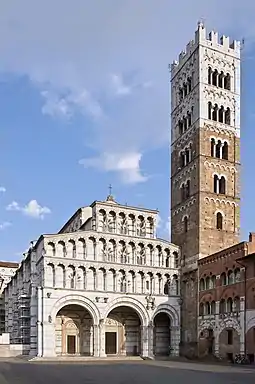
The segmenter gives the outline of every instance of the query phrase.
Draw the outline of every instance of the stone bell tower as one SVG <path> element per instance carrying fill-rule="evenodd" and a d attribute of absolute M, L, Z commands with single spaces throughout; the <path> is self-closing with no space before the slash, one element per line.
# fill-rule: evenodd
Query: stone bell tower
<path fill-rule="evenodd" d="M 171 241 L 182 248 L 182 289 L 183 299 L 182 322 L 182 345 L 194 350 L 196 346 L 197 336 L 197 328 L 196 324 L 197 314 L 197 260 L 235 244 L 239 241 L 240 218 L 240 187 L 239 183 L 240 171 L 240 43 L 235 41 L 230 44 L 229 38 L 224 36 L 219 39 L 217 32 L 211 32 L 207 38 L 205 26 L 200 21 L 194 39 L 188 43 L 185 51 L 181 52 L 178 59 L 171 66 Z"/>

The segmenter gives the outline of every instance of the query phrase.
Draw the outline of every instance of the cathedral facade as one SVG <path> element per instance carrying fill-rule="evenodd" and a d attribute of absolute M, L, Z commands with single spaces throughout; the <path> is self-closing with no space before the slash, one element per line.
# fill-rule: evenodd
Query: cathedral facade
<path fill-rule="evenodd" d="M 139 355 L 145 357 L 160 355 L 178 355 L 180 338 L 180 303 L 179 266 L 180 252 L 179 247 L 156 237 L 157 211 L 126 206 L 116 203 L 110 194 L 105 202 L 96 201 L 87 207 L 81 208 L 74 214 L 58 233 L 41 236 L 36 243 L 31 246 L 15 275 L 5 289 L 6 315 L 6 330 L 10 335 L 10 341 L 14 344 L 23 343 L 31 356 L 48 357 L 63 355 L 82 355 L 100 357 L 112 355 Z"/>

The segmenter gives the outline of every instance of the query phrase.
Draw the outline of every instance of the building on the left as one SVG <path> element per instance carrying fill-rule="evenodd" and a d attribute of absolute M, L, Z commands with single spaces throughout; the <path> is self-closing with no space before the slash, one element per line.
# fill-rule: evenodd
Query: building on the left
<path fill-rule="evenodd" d="M 4 261 L 0 261 L 0 335 L 4 333 L 5 331 L 5 302 L 3 292 L 6 286 L 14 275 L 19 266 L 19 263 L 13 262 Z"/>
<path fill-rule="evenodd" d="M 99 357 L 110 355 L 139 355 L 145 357 L 160 355 L 179 355 L 180 321 L 179 271 L 180 249 L 168 241 L 157 238 L 156 233 L 158 211 L 118 204 L 110 194 L 105 201 L 94 201 L 90 206 L 81 208 L 73 215 L 58 233 L 41 236 L 30 248 L 22 261 L 18 270 L 5 289 L 6 317 L 6 330 L 9 334 L 11 344 L 23 343 L 30 356 L 51 357 L 62 355 L 83 355 Z"/>

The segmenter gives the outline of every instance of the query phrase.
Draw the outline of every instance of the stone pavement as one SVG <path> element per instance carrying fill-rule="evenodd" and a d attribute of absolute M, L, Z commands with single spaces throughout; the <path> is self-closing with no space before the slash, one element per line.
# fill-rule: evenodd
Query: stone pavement
<path fill-rule="evenodd" d="M 206 384 L 234 384 L 255 384 L 255 370 L 247 368 L 232 366 L 218 366 L 206 364 L 174 362 L 164 361 L 138 361 L 126 360 L 124 361 L 112 360 L 69 362 L 29 362 L 19 359 L 4 360 L 0 359 L 0 384 L 55 384 L 59 382 L 62 384 L 68 384 L 72 383 L 77 384 L 127 384 L 131 382 L 134 384 L 187 384 L 196 384 L 202 382 L 206 382 Z"/>

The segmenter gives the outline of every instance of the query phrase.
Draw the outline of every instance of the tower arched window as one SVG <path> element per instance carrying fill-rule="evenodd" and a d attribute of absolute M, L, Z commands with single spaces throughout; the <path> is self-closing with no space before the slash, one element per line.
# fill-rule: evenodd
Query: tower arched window
<path fill-rule="evenodd" d="M 225 194 L 226 192 L 226 181 L 224 176 L 221 176 L 220 180 L 219 181 L 219 193 L 221 194 Z"/>
<path fill-rule="evenodd" d="M 186 83 L 184 83 L 183 88 L 184 97 L 186 97 L 188 93 L 188 87 Z"/>
<path fill-rule="evenodd" d="M 184 130 L 184 125 L 182 120 L 180 120 L 178 124 L 179 128 L 179 134 L 182 135 Z"/>
<path fill-rule="evenodd" d="M 222 158 L 226 160 L 228 160 L 228 143 L 226 142 L 224 142 L 222 149 Z"/>
<path fill-rule="evenodd" d="M 216 70 L 215 69 L 212 75 L 212 85 L 217 86 L 218 84 L 218 71 Z"/>
<path fill-rule="evenodd" d="M 192 81 L 190 77 L 187 79 L 187 81 L 188 93 L 190 93 L 192 88 Z"/>
<path fill-rule="evenodd" d="M 222 145 L 220 140 L 219 139 L 216 146 L 215 157 L 217 158 L 221 158 L 221 147 Z"/>
<path fill-rule="evenodd" d="M 212 103 L 210 102 L 208 102 L 208 119 L 211 120 L 212 118 Z"/>
<path fill-rule="evenodd" d="M 229 73 L 225 76 L 224 81 L 224 87 L 226 90 L 230 90 L 231 88 L 230 84 L 231 82 L 230 74 Z"/>
<path fill-rule="evenodd" d="M 181 201 L 184 201 L 185 199 L 185 187 L 184 183 L 182 184 L 180 190 L 181 188 Z"/>
<path fill-rule="evenodd" d="M 214 157 L 215 155 L 215 143 L 216 145 L 215 140 L 213 137 L 211 140 L 211 156 Z"/>
<path fill-rule="evenodd" d="M 227 125 L 231 125 L 231 117 L 230 108 L 228 107 L 225 112 L 225 124 Z"/>
<path fill-rule="evenodd" d="M 218 212 L 216 216 L 216 227 L 218 230 L 222 230 L 223 228 L 223 217 L 222 213 Z"/>
<path fill-rule="evenodd" d="M 208 69 L 208 84 L 211 85 L 212 79 L 212 69 L 210 66 Z"/>
<path fill-rule="evenodd" d="M 216 175 L 214 175 L 214 193 L 218 193 L 218 176 Z"/>
<path fill-rule="evenodd" d="M 212 120 L 217 121 L 218 119 L 218 106 L 216 103 L 214 107 L 213 106 L 212 116 Z"/>
<path fill-rule="evenodd" d="M 190 150 L 186 148 L 185 153 L 186 160 L 186 164 L 188 164 L 190 161 Z"/>
<path fill-rule="evenodd" d="M 189 198 L 190 196 L 190 180 L 187 180 L 186 189 L 186 198 Z"/>
<path fill-rule="evenodd" d="M 184 131 L 186 131 L 188 127 L 188 121 L 186 117 L 183 117 Z"/>
<path fill-rule="evenodd" d="M 180 157 L 180 166 L 182 169 L 185 165 L 185 153 L 183 152 L 181 152 Z"/>
<path fill-rule="evenodd" d="M 189 128 L 192 124 L 192 116 L 190 112 L 189 111 L 187 115 L 188 122 L 188 126 Z"/>
<path fill-rule="evenodd" d="M 224 77 L 224 73 L 222 71 L 219 75 L 218 82 L 218 86 L 221 88 L 223 88 Z"/>
<path fill-rule="evenodd" d="M 221 108 L 219 110 L 219 121 L 220 123 L 224 123 L 224 108 L 222 105 Z"/>
<path fill-rule="evenodd" d="M 183 89 L 181 88 L 179 88 L 179 97 L 180 103 L 183 99 Z"/>

